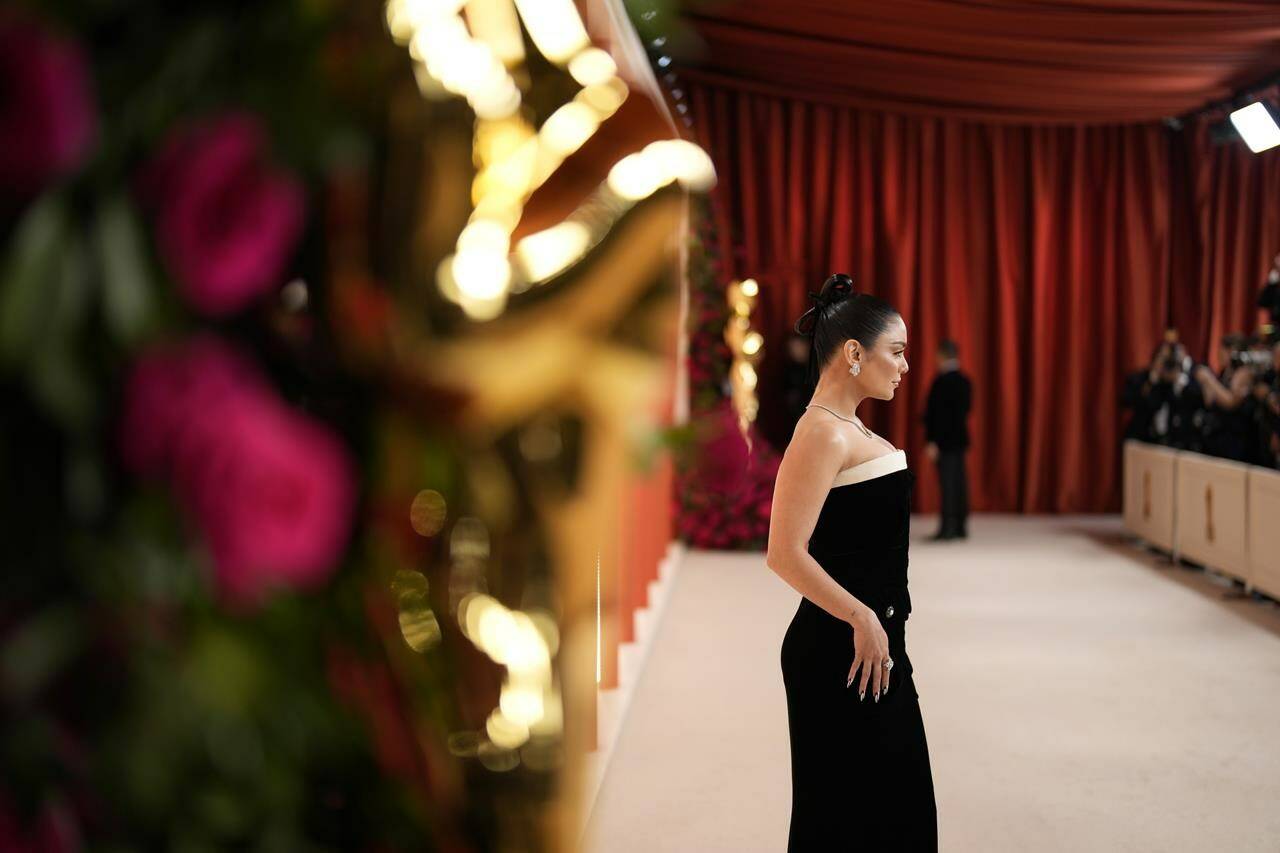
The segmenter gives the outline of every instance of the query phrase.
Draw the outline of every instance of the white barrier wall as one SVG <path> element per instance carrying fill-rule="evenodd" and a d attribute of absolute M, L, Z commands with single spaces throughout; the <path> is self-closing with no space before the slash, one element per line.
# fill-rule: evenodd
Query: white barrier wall
<path fill-rule="evenodd" d="M 1249 567 L 1247 529 L 1248 512 L 1246 503 L 1248 466 L 1242 463 L 1190 453 L 1179 453 L 1176 469 L 1177 515 L 1178 521 L 1176 530 L 1177 554 L 1248 583 Z"/>
<path fill-rule="evenodd" d="M 1175 468 L 1178 452 L 1171 449 L 1128 439 L 1124 448 L 1124 489 L 1123 512 L 1126 528 L 1148 542 L 1172 553 L 1175 546 Z"/>
<path fill-rule="evenodd" d="M 1280 599 L 1280 471 L 1256 468 L 1250 468 L 1248 476 L 1248 544 L 1250 583 L 1255 588 L 1274 598 Z"/>

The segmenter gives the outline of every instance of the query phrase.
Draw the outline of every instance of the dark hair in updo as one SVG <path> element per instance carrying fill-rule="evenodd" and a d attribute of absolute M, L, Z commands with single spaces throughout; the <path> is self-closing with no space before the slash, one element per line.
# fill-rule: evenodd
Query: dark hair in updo
<path fill-rule="evenodd" d="M 796 332 L 812 338 L 809 361 L 809 388 L 816 387 L 819 373 L 836 351 L 849 339 L 856 339 L 867 349 L 872 348 L 898 312 L 887 302 L 870 294 L 854 292 L 852 279 L 847 274 L 837 273 L 827 279 L 819 293 L 808 294 L 817 303 L 798 319 L 794 327 Z"/>

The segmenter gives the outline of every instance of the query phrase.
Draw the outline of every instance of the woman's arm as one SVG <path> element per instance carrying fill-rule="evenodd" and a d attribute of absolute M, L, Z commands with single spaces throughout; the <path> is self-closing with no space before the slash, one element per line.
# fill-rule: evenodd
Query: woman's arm
<path fill-rule="evenodd" d="M 807 545 L 828 492 L 847 455 L 846 440 L 836 425 L 819 421 L 799 425 L 781 461 L 774 488 L 766 561 L 768 566 L 799 593 L 832 615 L 856 627 L 868 617 L 876 619 L 871 609 L 838 584 L 808 552 Z"/>

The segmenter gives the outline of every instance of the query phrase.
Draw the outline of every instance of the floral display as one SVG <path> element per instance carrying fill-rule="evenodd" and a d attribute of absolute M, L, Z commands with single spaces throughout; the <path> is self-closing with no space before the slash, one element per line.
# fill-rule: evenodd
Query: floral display
<path fill-rule="evenodd" d="M 392 40 L 380 4 L 70 2 L 0 16 L 0 478 L 0 530 L 8 555 L 0 617 L 0 850 L 541 850 L 574 833 L 557 804 L 566 722 L 555 650 L 594 637 L 594 624 L 561 635 L 556 565 L 567 561 L 538 521 L 550 514 L 535 499 L 573 495 L 590 422 L 525 395 L 518 419 L 503 403 L 510 390 L 449 370 L 450 388 L 427 374 L 446 349 L 467 370 L 482 364 L 458 339 L 485 331 L 439 300 L 433 273 L 464 223 L 447 217 L 470 204 L 468 181 L 450 182 L 457 139 L 470 139 L 470 114 L 435 108 L 420 93 L 409 52 Z M 518 354 L 561 345 L 546 328 L 569 329 L 563 314 L 523 325 L 536 339 Z M 621 327 L 629 307 L 613 298 L 614 274 L 591 267 Z M 540 300 L 578 294 L 568 276 L 546 283 Z M 578 320 L 577 353 L 605 333 Z M 542 121 L 560 102 L 539 97 L 529 120 Z M 582 376 L 567 359 L 534 360 Z M 546 397 L 570 383 L 546 374 Z M 586 594 L 575 594 L 577 611 L 594 614 Z M 595 388 L 629 390 L 613 376 Z M 647 243 L 626 248 L 656 259 Z"/>
<path fill-rule="evenodd" d="M 285 405 L 247 359 L 240 358 L 217 339 L 191 341 L 140 355 L 126 384 L 122 432 L 122 457 L 135 472 L 159 474 L 200 533 L 211 556 L 218 590 L 227 601 L 239 604 L 255 603 L 274 585 L 303 589 L 322 584 L 339 564 L 353 522 L 355 487 L 354 467 L 342 442 L 330 429 Z"/>
<path fill-rule="evenodd" d="M 245 113 L 218 116 L 172 132 L 140 179 L 141 193 L 155 223 L 157 247 L 188 304 L 203 315 L 217 316 L 235 312 L 275 287 L 298 241 L 304 216 L 302 190 L 296 178 L 268 163 L 266 130 L 258 119 Z"/>
<path fill-rule="evenodd" d="M 690 423 L 678 475 L 677 533 L 691 546 L 721 549 L 760 549 L 766 544 L 773 489 L 779 457 L 752 426 L 745 437 L 739 426 L 739 417 L 730 402 L 728 373 L 732 358 L 723 333 L 731 315 L 724 295 L 727 283 L 718 263 L 713 220 L 704 204 L 694 219 L 687 273 L 690 291 L 688 368 L 690 401 Z"/>
<path fill-rule="evenodd" d="M 0 182 L 8 193 L 25 196 L 82 166 L 97 136 L 97 112 L 84 53 L 75 42 L 33 18 L 9 9 L 0 12 L 0 72 L 5 84 L 5 96 L 0 105 Z"/>

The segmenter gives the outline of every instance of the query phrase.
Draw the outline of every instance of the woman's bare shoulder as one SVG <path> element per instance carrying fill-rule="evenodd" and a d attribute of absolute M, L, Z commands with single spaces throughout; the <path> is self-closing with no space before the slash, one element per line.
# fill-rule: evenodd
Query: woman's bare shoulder
<path fill-rule="evenodd" d="M 807 411 L 798 421 L 784 455 L 799 459 L 843 460 L 850 450 L 848 433 L 833 419 L 820 418 Z"/>
<path fill-rule="evenodd" d="M 825 459 L 834 458 L 840 462 L 836 467 L 837 472 L 883 454 L 886 447 L 892 451 L 896 448 L 882 440 L 865 438 L 857 433 L 856 429 L 832 418 L 813 414 L 811 409 L 798 422 L 787 450 L 790 454 L 791 447 L 799 445 L 796 455 L 803 456 L 815 455 Z"/>

